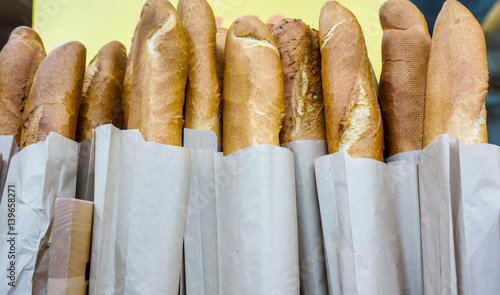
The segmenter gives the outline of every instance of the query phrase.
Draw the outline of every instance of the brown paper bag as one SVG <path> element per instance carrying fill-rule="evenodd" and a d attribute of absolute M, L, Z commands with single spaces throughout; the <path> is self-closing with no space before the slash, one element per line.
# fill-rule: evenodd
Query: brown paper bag
<path fill-rule="evenodd" d="M 308 140 L 291 142 L 281 145 L 292 151 L 294 156 L 295 178 L 297 205 L 298 235 L 299 241 L 299 250 L 300 284 L 301 294 L 328 294 L 325 261 L 319 204 L 314 171 L 314 159 L 328 154 L 326 141 Z"/>
<path fill-rule="evenodd" d="M 49 256 L 48 252 L 55 198 L 75 198 L 78 144 L 68 139 L 51 132 L 45 141 L 28 146 L 11 159 L 2 201 L 0 205 L 0 234 L 1 238 L 0 247 L 0 268 L 6 270 L 5 275 L 0 276 L 0 285 L 6 294 L 45 294 L 47 281 Z"/>
<path fill-rule="evenodd" d="M 418 192 L 418 178 L 416 165 L 401 163 L 394 165 L 389 165 L 370 159 L 353 159 L 343 151 L 316 159 L 315 165 L 327 268 L 329 294 L 423 294 L 422 278 Z"/>
<path fill-rule="evenodd" d="M 110 125 L 106 125 L 96 128 L 94 217 L 89 294 L 176 294 L 179 290 L 179 279 L 182 261 L 182 249 L 189 181 L 190 151 L 184 148 L 146 142 L 137 130 L 120 130 Z"/>
<path fill-rule="evenodd" d="M 295 188 L 294 162 L 292 153 L 288 149 L 265 145 L 258 145 L 241 150 L 224 157 L 216 158 L 216 174 L 218 254 L 219 264 L 219 290 L 221 295 L 232 294 L 299 294 L 298 230 Z"/>
<path fill-rule="evenodd" d="M 500 146 L 485 144 L 476 144 L 468 146 L 457 139 L 450 141 L 448 135 L 442 135 L 419 154 L 419 174 L 424 282 L 425 294 L 498 294 L 500 286 Z"/>

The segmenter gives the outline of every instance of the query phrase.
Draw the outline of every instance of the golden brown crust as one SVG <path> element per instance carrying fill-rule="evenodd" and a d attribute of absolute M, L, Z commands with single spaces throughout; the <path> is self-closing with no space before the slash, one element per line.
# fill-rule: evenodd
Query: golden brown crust
<path fill-rule="evenodd" d="M 123 107 L 124 127 L 127 128 L 128 116 L 129 118 L 130 102 L 131 92 L 132 86 L 133 62 L 135 54 L 135 46 L 134 46 L 136 38 L 137 32 L 137 26 L 136 26 L 132 40 L 128 60 L 127 58 L 127 63 L 124 78 L 123 84 L 123 88 L 122 103 Z"/>
<path fill-rule="evenodd" d="M 186 91 L 185 116 L 185 127 L 193 129 L 213 131 L 217 136 L 220 142 L 221 137 L 220 96 L 216 62 L 216 25 L 214 16 L 212 10 L 206 0 L 180 0 L 178 3 L 178 12 L 187 38 L 189 53 L 189 64 L 188 81 Z"/>
<path fill-rule="evenodd" d="M 170 2 L 161 0 L 148 0 L 142 10 L 140 20 L 138 24 L 137 39 L 134 45 L 135 49 L 129 119 L 127 126 L 130 129 L 139 129 L 146 141 L 181 146 L 182 142 L 183 112 L 185 89 L 188 71 L 187 43 L 179 16 Z"/>
<path fill-rule="evenodd" d="M 225 45 L 227 32 L 228 30 L 224 28 L 218 28 L 217 30 L 216 37 L 217 69 L 217 74 L 218 76 L 220 89 L 222 89 L 222 85 L 224 73 L 225 55 Z"/>
<path fill-rule="evenodd" d="M 35 75 L 34 80 L 23 114 L 22 123 L 23 121 L 20 149 L 34 143 L 45 140 L 48 134 L 52 131 L 73 140 L 75 139 L 75 135 L 85 68 L 86 49 L 81 43 L 74 41 L 61 44 L 54 49 L 41 63 L 39 69 Z"/>
<path fill-rule="evenodd" d="M 272 35 L 264 23 L 254 16 L 243 16 L 234 21 L 227 34 L 223 97 L 223 116 L 224 120 L 223 137 L 223 148 L 225 156 L 246 147 L 262 144 L 267 144 L 279 146 L 279 132 L 281 127 L 284 110 L 283 77 L 279 52 Z"/>
<path fill-rule="evenodd" d="M 104 45 L 98 53 L 90 63 L 85 73 L 77 128 L 76 139 L 79 143 L 92 137 L 92 130 L 101 125 L 108 124 L 112 124 L 119 128 L 123 128 L 122 95 L 122 89 L 127 59 L 125 46 L 116 40 Z"/>
<path fill-rule="evenodd" d="M 482 143 L 487 143 L 488 139 L 487 135 L 485 101 L 488 90 L 488 72 L 485 39 L 481 27 L 473 15 L 461 4 L 454 0 L 447 0 L 437 18 L 434 29 L 428 66 L 425 111 L 424 132 L 424 147 L 436 139 L 440 134 L 449 133 L 451 138 L 460 138 L 465 144 Z"/>
<path fill-rule="evenodd" d="M 371 158 L 383 161 L 383 131 L 380 111 L 371 75 L 364 38 L 360 26 L 355 17 L 350 11 L 335 1 L 325 2 L 320 15 L 320 43 L 322 59 L 322 78 L 327 137 L 329 152 L 334 153 L 341 149 L 347 152 L 352 158 Z"/>
<path fill-rule="evenodd" d="M 31 88 L 35 74 L 40 64 L 46 55 L 41 39 L 35 31 L 28 27 L 18 27 L 12 31 L 8 41 L 0 53 L 0 135 L 13 135 L 18 145 L 20 139 L 23 110 Z"/>
<path fill-rule="evenodd" d="M 423 15 L 414 4 L 407 0 L 391 0 L 382 5 L 379 13 L 381 25 L 384 31 L 382 43 L 382 69 L 379 93 L 379 101 L 382 112 L 385 138 L 385 145 L 389 156 L 408 151 L 419 150 L 423 148 L 423 138 L 427 66 L 429 55 L 431 39 L 428 30 L 426 21 Z"/>
<path fill-rule="evenodd" d="M 300 20 L 294 19 L 284 19 L 276 24 L 271 31 L 273 35 L 280 52 L 283 74 L 284 93 L 285 103 L 285 115 L 283 121 L 283 127 L 280 134 L 280 144 L 301 140 L 326 140 L 326 136 L 323 106 L 323 100 L 321 88 L 321 58 L 320 54 L 318 33 Z"/>

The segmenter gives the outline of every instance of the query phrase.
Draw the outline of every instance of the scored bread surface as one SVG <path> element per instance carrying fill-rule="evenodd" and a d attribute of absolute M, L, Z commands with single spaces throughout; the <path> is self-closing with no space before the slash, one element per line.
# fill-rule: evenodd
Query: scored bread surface
<path fill-rule="evenodd" d="M 138 129 L 147 141 L 178 146 L 182 146 L 183 108 L 188 68 L 187 43 L 179 16 L 170 2 L 161 0 L 148 0 L 142 10 L 138 25 L 133 64 L 133 73 L 129 117 L 127 129 Z"/>
<path fill-rule="evenodd" d="M 318 32 L 312 29 L 300 20 L 292 19 L 285 19 L 274 25 L 271 31 L 280 52 L 283 74 L 284 93 L 285 103 L 285 116 L 283 120 L 283 127 L 280 134 L 280 142 L 281 144 L 293 141 L 302 140 L 326 140 L 325 122 L 323 108 L 323 100 L 321 88 L 321 58 L 320 54 Z"/>
<path fill-rule="evenodd" d="M 328 148 L 330 153 L 334 153 L 340 150 L 345 150 L 352 158 L 371 158 L 383 161 L 383 131 L 380 110 L 377 99 L 364 39 L 359 23 L 351 12 L 335 1 L 325 2 L 321 11 L 319 32 L 320 36 L 320 46 L 322 58 L 322 80 Z"/>

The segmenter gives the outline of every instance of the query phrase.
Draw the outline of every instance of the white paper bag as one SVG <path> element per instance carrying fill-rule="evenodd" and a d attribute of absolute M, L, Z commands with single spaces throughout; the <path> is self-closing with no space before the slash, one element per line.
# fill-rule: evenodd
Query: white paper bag
<path fill-rule="evenodd" d="M 189 149 L 146 142 L 137 130 L 120 130 L 110 125 L 106 125 L 96 128 L 94 218 L 90 281 L 90 294 L 176 294 L 179 290 L 179 281 L 182 259 L 182 250 L 189 179 L 190 155 Z"/>
<path fill-rule="evenodd" d="M 296 207 L 294 164 L 292 153 L 287 149 L 266 145 L 259 145 L 235 152 L 216 161 L 217 219 L 219 271 L 219 286 L 220 294 L 299 294 L 297 214 Z"/>
<path fill-rule="evenodd" d="M 217 235 L 216 202 L 215 179 L 215 158 L 219 157 L 216 152 L 218 144 L 217 136 L 212 131 L 195 130 L 184 128 L 184 146 L 191 149 L 191 162 L 189 186 L 189 191 L 184 239 L 185 276 L 186 294 L 197 294 L 214 295 L 219 294 Z"/>
<path fill-rule="evenodd" d="M 457 139 L 450 141 L 448 135 L 442 135 L 422 151 L 419 158 L 420 198 L 421 207 L 424 283 L 426 294 L 498 294 L 500 287 L 500 146 L 484 144 L 466 145 Z"/>
<path fill-rule="evenodd" d="M 11 158 L 19 151 L 19 149 L 12 135 L 0 135 L 0 154 L 2 155 L 1 159 L 0 178 L 0 191 L 4 192 L 3 191 L 4 186 Z M 0 196 L 0 201 L 2 200 L 2 196 Z"/>
<path fill-rule="evenodd" d="M 418 150 L 414 151 L 409 151 L 400 153 L 387 158 L 386 161 L 389 164 L 402 161 L 402 164 L 418 164 L 418 157 L 421 151 L 422 150 Z"/>
<path fill-rule="evenodd" d="M 419 212 L 418 201 L 418 181 L 416 165 L 389 165 L 370 159 L 352 159 L 343 150 L 336 153 L 316 159 L 315 166 L 325 247 L 329 294 L 422 294 L 422 279 Z"/>
<path fill-rule="evenodd" d="M 300 283 L 301 294 L 328 294 L 327 284 L 327 280 L 321 221 L 314 169 L 314 159 L 328 154 L 327 141 L 307 140 L 285 143 L 281 146 L 288 148 L 293 152 L 294 158 L 298 227 L 299 249 Z"/>
<path fill-rule="evenodd" d="M 47 279 L 49 258 L 48 253 L 49 241 L 54 210 L 55 199 L 64 197 L 69 198 L 75 198 L 78 144 L 55 133 L 50 133 L 45 141 L 31 145 L 12 157 L 0 208 L 0 258 L 0 268 L 5 272 L 0 277 L 0 290 L 5 290 L 5 294 L 45 294 Z"/>

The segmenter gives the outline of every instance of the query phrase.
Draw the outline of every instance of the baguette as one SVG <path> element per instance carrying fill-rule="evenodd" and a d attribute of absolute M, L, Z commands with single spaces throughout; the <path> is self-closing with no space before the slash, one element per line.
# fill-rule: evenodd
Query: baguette
<path fill-rule="evenodd" d="M 186 36 L 188 44 L 189 61 L 188 84 L 187 82 L 185 109 L 185 127 L 200 130 L 209 130 L 214 132 L 221 141 L 220 92 L 217 73 L 216 50 L 216 25 L 214 16 L 212 10 L 206 0 L 180 0 L 178 3 L 178 11 Z"/>
<path fill-rule="evenodd" d="M 388 0 L 381 8 L 379 13 L 381 25 L 384 31 L 382 42 L 382 69 L 379 93 L 379 101 L 382 113 L 385 138 L 385 146 L 389 156 L 408 151 L 419 150 L 423 148 L 423 139 L 427 67 L 431 40 L 426 21 L 423 15 L 414 4 L 407 0 Z"/>
<path fill-rule="evenodd" d="M 223 98 L 223 116 L 224 120 L 223 137 L 223 146 L 224 154 L 227 155 L 250 146 L 265 144 L 279 146 L 279 133 L 281 128 L 284 110 L 283 75 L 278 48 L 270 32 L 264 23 L 254 16 L 243 16 L 234 21 L 227 33 L 226 43 Z"/>
<path fill-rule="evenodd" d="M 131 90 L 132 86 L 133 62 L 135 54 L 135 46 L 134 46 L 136 38 L 137 32 L 137 27 L 136 27 L 132 41 L 128 59 L 127 58 L 127 63 L 123 83 L 123 88 L 122 103 L 123 107 L 124 127 L 127 128 L 127 124 L 129 115 L 130 105 Z"/>
<path fill-rule="evenodd" d="M 74 141 L 80 102 L 85 68 L 86 50 L 84 46 L 78 42 L 74 41 L 61 44 L 53 49 L 51 53 L 42 61 L 35 75 L 32 87 L 23 113 L 22 122 L 22 131 L 20 143 L 20 149 L 34 143 L 45 140 L 48 134 L 53 131 Z"/>
<path fill-rule="evenodd" d="M 0 53 L 0 119 L 0 135 L 13 135 L 18 145 L 20 140 L 22 119 L 23 112 L 33 81 L 36 72 L 40 64 L 46 55 L 42 42 L 38 34 L 30 28 L 22 26 L 13 30 L 6 45 L 5 45 Z"/>
<path fill-rule="evenodd" d="M 449 133 L 450 139 L 459 138 L 466 144 L 487 143 L 488 139 L 486 124 L 486 116 L 485 101 L 488 91 L 488 70 L 485 40 L 481 27 L 473 15 L 461 4 L 454 0 L 448 0 L 444 4 L 437 18 L 434 29 L 429 59 L 427 78 L 424 127 L 424 147 L 434 140 L 441 134 Z"/>
<path fill-rule="evenodd" d="M 227 29 L 223 28 L 219 28 L 217 29 L 216 38 L 216 50 L 217 56 L 216 54 L 217 66 L 217 74 L 219 81 L 219 85 L 221 90 L 220 93 L 222 93 L 222 85 L 224 73 L 225 55 L 225 46 L 227 31 Z"/>
<path fill-rule="evenodd" d="M 79 114 L 77 128 L 76 139 L 79 143 L 92 137 L 92 130 L 98 126 L 111 123 L 121 129 L 123 125 L 122 98 L 122 90 L 126 64 L 127 62 L 126 50 L 123 44 L 117 41 L 112 41 L 104 46 L 98 53 L 90 63 L 85 73 Z"/>
<path fill-rule="evenodd" d="M 129 118 L 127 125 L 129 129 L 139 129 L 146 141 L 177 146 L 182 146 L 183 109 L 185 90 L 188 71 L 188 48 L 183 28 L 178 15 L 171 3 L 163 0 L 148 0 L 143 7 L 138 25 L 136 41 L 134 45 L 135 55 L 133 61 L 133 71 Z"/>
<path fill-rule="evenodd" d="M 271 31 L 280 52 L 283 74 L 284 93 L 285 105 L 285 114 L 283 122 L 283 128 L 280 134 L 280 144 L 301 140 L 326 140 L 325 121 L 323 107 L 323 100 L 321 88 L 321 59 L 319 45 L 318 32 L 312 29 L 300 20 L 292 19 L 284 19 L 276 24 Z"/>
<path fill-rule="evenodd" d="M 340 150 L 344 150 L 353 158 L 370 158 L 383 161 L 383 132 L 381 116 L 371 72 L 364 39 L 360 25 L 354 15 L 347 9 L 335 1 L 330 1 L 325 3 L 321 10 L 319 31 L 322 60 L 322 81 L 325 110 L 326 130 L 329 152 L 334 153 Z"/>

